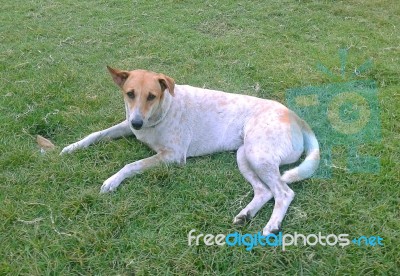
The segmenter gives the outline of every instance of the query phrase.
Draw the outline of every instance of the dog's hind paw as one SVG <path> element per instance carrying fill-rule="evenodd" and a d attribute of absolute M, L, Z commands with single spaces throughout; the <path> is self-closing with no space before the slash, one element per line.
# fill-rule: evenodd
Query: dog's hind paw
<path fill-rule="evenodd" d="M 278 233 L 280 230 L 280 224 L 278 223 L 269 223 L 264 227 L 263 232 L 263 236 L 268 236 L 270 234 L 274 233 Z"/>
<path fill-rule="evenodd" d="M 243 225 L 248 222 L 251 218 L 250 214 L 249 213 L 249 212 L 245 214 L 240 214 L 236 216 L 233 220 L 233 224 L 236 225 Z"/>

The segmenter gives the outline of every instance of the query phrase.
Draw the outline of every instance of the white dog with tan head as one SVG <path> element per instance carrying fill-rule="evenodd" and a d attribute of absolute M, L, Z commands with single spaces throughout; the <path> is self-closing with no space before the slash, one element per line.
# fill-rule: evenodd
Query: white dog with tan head
<path fill-rule="evenodd" d="M 115 190 L 125 179 L 162 163 L 174 163 L 185 164 L 187 157 L 206 155 L 217 152 L 237 150 L 237 161 L 240 172 L 252 186 L 254 191 L 254 198 L 234 219 L 234 223 L 239 224 L 253 217 L 268 200 L 275 198 L 275 204 L 271 218 L 263 230 L 263 236 L 278 231 L 287 210 L 294 197 L 294 193 L 287 184 L 310 177 L 319 165 L 319 147 L 317 139 L 308 125 L 293 112 L 278 102 L 249 96 L 228 93 L 183 85 L 176 85 L 173 79 L 165 75 L 143 70 L 123 71 L 108 67 L 114 81 L 122 89 L 126 110 L 126 120 L 110 128 L 90 134 L 83 139 L 64 148 L 60 154 L 68 153 L 104 139 L 115 138 L 132 135 L 155 151 L 155 155 L 126 165 L 122 169 L 105 181 L 101 188 L 103 193 Z M 305 150 L 306 155 L 304 161 L 297 167 L 287 171 L 281 176 L 278 166 L 296 162 Z"/>

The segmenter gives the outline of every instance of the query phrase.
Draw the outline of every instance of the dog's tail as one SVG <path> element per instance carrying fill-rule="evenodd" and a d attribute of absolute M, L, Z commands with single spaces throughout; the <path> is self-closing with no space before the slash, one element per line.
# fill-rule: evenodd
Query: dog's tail
<path fill-rule="evenodd" d="M 304 148 L 306 153 L 306 156 L 304 160 L 299 166 L 284 172 L 281 178 L 281 180 L 288 183 L 296 182 L 308 178 L 315 172 L 318 167 L 320 160 L 320 154 L 319 145 L 314 133 L 308 125 L 304 122 L 302 122 L 302 131 L 304 144 Z"/>

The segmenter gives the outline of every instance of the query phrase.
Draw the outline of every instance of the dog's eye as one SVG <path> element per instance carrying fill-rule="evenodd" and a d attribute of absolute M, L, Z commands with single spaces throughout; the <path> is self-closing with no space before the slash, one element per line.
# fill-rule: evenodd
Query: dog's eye
<path fill-rule="evenodd" d="M 127 95 L 130 99 L 134 99 L 135 97 L 135 95 L 133 91 L 129 91 L 128 93 L 127 91 Z"/>
<path fill-rule="evenodd" d="M 156 97 L 156 96 L 150 93 L 147 98 L 148 101 L 154 100 Z"/>

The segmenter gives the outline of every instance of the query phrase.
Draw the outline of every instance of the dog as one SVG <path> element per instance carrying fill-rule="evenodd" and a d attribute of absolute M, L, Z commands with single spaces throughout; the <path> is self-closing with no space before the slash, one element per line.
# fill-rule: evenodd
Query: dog
<path fill-rule="evenodd" d="M 90 134 L 83 139 L 64 148 L 60 154 L 70 153 L 104 139 L 112 139 L 132 135 L 155 151 L 155 155 L 126 165 L 119 171 L 106 180 L 101 187 L 101 193 L 113 191 L 127 178 L 164 163 L 185 164 L 188 157 L 201 156 L 223 151 L 237 151 L 237 162 L 240 172 L 253 187 L 254 196 L 251 201 L 233 220 L 233 224 L 241 224 L 254 217 L 266 202 L 273 198 L 275 199 L 274 208 L 270 219 L 263 230 L 263 236 L 279 231 L 281 223 L 294 196 L 294 192 L 287 184 L 310 177 L 318 167 L 320 158 L 319 145 L 315 135 L 307 123 L 286 107 L 276 101 L 183 85 L 176 85 L 174 79 L 166 75 L 144 70 L 126 71 L 107 67 L 114 81 L 122 91 L 126 112 L 126 120 L 110 128 Z M 281 175 L 279 169 L 280 165 L 293 163 L 299 160 L 304 151 L 306 156 L 301 164 Z"/>

